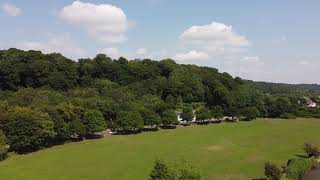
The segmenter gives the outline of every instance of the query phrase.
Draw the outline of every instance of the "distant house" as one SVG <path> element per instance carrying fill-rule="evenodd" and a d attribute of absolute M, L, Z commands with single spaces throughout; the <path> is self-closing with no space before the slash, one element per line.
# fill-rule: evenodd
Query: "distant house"
<path fill-rule="evenodd" d="M 317 107 L 317 103 L 313 101 L 309 101 L 307 104 L 307 107 L 310 108 L 316 108 Z"/>

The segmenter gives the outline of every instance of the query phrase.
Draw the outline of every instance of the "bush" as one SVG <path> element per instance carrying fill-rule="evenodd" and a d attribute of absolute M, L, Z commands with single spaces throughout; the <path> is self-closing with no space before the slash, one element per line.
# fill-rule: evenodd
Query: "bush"
<path fill-rule="evenodd" d="M 180 170 L 180 174 L 178 180 L 200 180 L 201 178 L 200 173 L 192 168 L 193 167 L 188 167 L 190 168 L 184 168 Z"/>
<path fill-rule="evenodd" d="M 308 157 L 319 157 L 320 155 L 320 150 L 318 146 L 310 144 L 311 143 L 305 143 L 304 148 L 304 150 Z"/>
<path fill-rule="evenodd" d="M 295 180 L 299 180 L 303 178 L 307 173 L 310 169 L 311 168 L 311 164 L 310 160 L 306 159 L 292 159 L 288 161 L 286 171 L 285 169 L 286 177 L 289 179 Z"/>
<path fill-rule="evenodd" d="M 2 131 L 0 129 L 0 161 L 4 160 L 7 156 L 6 140 L 6 138 Z"/>
<path fill-rule="evenodd" d="M 10 110 L 4 114 L 0 117 L 0 126 L 3 131 L 7 137 L 8 143 L 13 151 L 20 153 L 24 153 L 33 151 L 38 149 L 49 144 L 49 143 L 56 134 L 54 131 L 54 126 L 48 114 L 44 113 L 40 111 L 27 108 L 17 107 L 11 110 Z"/>
<path fill-rule="evenodd" d="M 175 172 L 171 169 L 168 166 L 164 161 L 160 160 L 156 160 L 152 171 L 150 175 L 150 180 L 175 180 L 177 178 Z"/>
<path fill-rule="evenodd" d="M 265 164 L 265 168 L 264 173 L 266 177 L 270 180 L 280 180 L 282 175 L 281 170 L 275 165 L 268 162 L 266 163 Z"/>
<path fill-rule="evenodd" d="M 178 171 L 174 169 L 171 169 L 164 161 L 160 160 L 156 160 L 155 163 L 154 167 L 150 175 L 150 180 L 199 180 L 201 179 L 200 174 L 199 172 L 195 170 L 192 166 L 186 166 L 182 168 Z"/>

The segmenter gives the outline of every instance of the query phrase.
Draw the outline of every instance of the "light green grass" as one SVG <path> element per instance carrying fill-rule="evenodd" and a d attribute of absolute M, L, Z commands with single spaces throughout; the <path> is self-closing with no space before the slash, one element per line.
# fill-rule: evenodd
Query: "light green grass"
<path fill-rule="evenodd" d="M 0 163 L 0 179 L 7 180 L 92 180 L 142 180 L 147 179 L 155 159 L 160 158 L 176 163 L 187 161 L 200 170 L 203 179 L 244 179 L 259 178 L 263 176 L 263 166 L 266 161 L 270 161 L 284 165 L 288 159 L 303 153 L 301 149 L 304 142 L 320 143 L 320 120 L 310 119 L 284 120 L 267 120 L 262 119 L 251 122 L 225 123 L 214 125 L 194 126 L 172 130 L 162 130 L 158 132 L 148 132 L 136 135 L 126 136 L 110 136 L 103 139 L 86 141 L 58 146 L 26 155 L 13 156 Z"/>

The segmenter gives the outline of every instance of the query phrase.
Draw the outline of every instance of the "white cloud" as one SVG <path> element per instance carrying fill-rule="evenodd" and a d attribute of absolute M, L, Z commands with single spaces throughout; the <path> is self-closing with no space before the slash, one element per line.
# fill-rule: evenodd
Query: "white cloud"
<path fill-rule="evenodd" d="M 260 58 L 256 56 L 247 56 L 249 57 L 245 57 L 240 60 L 241 62 L 254 63 L 260 62 Z"/>
<path fill-rule="evenodd" d="M 6 3 L 5 3 L 1 5 L 0 9 L 9 16 L 17 16 L 21 15 L 22 12 L 21 9 L 12 4 Z"/>
<path fill-rule="evenodd" d="M 209 55 L 207 53 L 199 51 L 191 50 L 193 51 L 190 51 L 186 53 L 178 53 L 174 56 L 173 57 L 174 60 L 183 61 L 187 62 L 201 60 L 205 60 L 209 59 Z"/>
<path fill-rule="evenodd" d="M 124 56 L 119 50 L 119 49 L 111 47 L 112 48 L 106 48 L 98 52 L 101 54 L 105 54 L 110 57 L 114 59 L 118 59 L 119 57 Z"/>
<path fill-rule="evenodd" d="M 137 48 L 136 54 L 139 55 L 147 55 L 148 51 L 146 48 L 139 48 L 138 50 Z"/>
<path fill-rule="evenodd" d="M 243 48 L 250 46 L 250 43 L 245 36 L 240 35 L 234 31 L 233 27 L 220 23 L 216 22 L 212 22 L 211 24 L 199 26 L 193 26 L 188 29 L 181 34 L 179 38 L 184 45 L 210 52 L 210 53 L 215 54 L 223 54 L 227 52 L 239 52 L 243 51 Z"/>
<path fill-rule="evenodd" d="M 59 16 L 64 20 L 69 23 L 79 26 L 83 28 L 99 41 L 108 44 L 113 43 L 124 43 L 127 39 L 124 34 L 127 31 L 129 24 L 127 17 L 123 10 L 115 6 L 107 4 L 100 4 L 98 5 L 90 3 L 84 3 L 80 1 L 75 1 L 70 5 L 66 6 L 59 12 Z"/>
<path fill-rule="evenodd" d="M 43 52 L 44 53 L 52 53 L 54 52 L 61 53 L 71 58 L 74 58 L 80 56 L 84 54 L 84 50 L 77 46 L 75 42 L 73 41 L 69 35 L 65 34 L 50 34 L 46 40 L 38 41 L 31 40 L 16 42 L 15 47 L 20 49 L 27 50 L 39 50 Z"/>

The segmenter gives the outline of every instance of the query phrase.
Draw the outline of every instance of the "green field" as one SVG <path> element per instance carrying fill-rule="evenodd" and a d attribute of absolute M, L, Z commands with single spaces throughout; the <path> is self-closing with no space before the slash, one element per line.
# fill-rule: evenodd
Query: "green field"
<path fill-rule="evenodd" d="M 97 180 L 139 180 L 148 179 L 148 175 L 156 158 L 161 158 L 177 164 L 187 161 L 200 170 L 203 179 L 244 179 L 259 178 L 263 176 L 263 167 L 265 162 L 270 160 L 279 164 L 285 164 L 287 159 L 303 153 L 301 149 L 304 142 L 320 143 L 320 120 L 310 119 L 284 120 L 265 120 L 261 119 L 252 122 L 226 123 L 214 125 L 194 126 L 172 130 L 162 130 L 158 132 L 146 132 L 141 134 L 128 136 L 109 136 L 103 139 L 86 141 L 58 146 L 26 155 L 13 156 L 0 163 L 0 179 L 13 180 L 71 180 Z"/>

